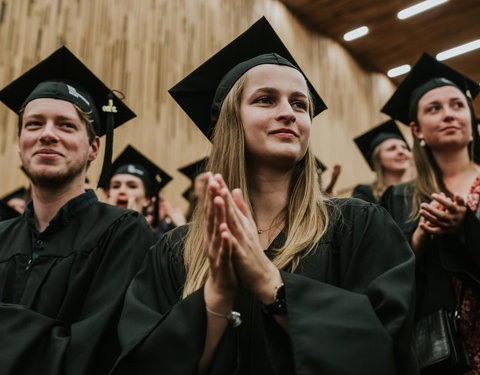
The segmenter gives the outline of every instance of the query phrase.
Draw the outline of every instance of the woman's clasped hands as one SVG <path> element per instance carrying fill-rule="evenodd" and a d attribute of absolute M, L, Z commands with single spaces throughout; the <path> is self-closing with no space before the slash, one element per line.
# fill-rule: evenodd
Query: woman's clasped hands
<path fill-rule="evenodd" d="M 244 200 L 240 189 L 229 190 L 220 174 L 213 174 L 208 172 L 207 180 L 205 206 L 206 230 L 206 246 L 210 270 L 205 287 L 205 302 L 210 309 L 226 314 L 231 310 L 235 293 L 239 284 L 254 294 L 264 304 L 273 303 L 275 286 L 281 284 L 282 280 L 278 270 L 265 254 L 260 244 L 256 225 L 250 210 Z"/>

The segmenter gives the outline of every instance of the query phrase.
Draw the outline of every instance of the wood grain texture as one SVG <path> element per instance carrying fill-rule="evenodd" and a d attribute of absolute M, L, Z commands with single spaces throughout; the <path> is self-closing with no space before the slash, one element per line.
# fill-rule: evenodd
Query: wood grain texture
<path fill-rule="evenodd" d="M 209 154 L 209 143 L 169 95 L 167 90 L 262 16 L 266 16 L 325 101 L 329 109 L 314 119 L 312 143 L 315 154 L 330 168 L 336 161 L 344 165 L 337 188 L 348 192 L 354 184 L 372 179 L 369 169 L 352 142 L 352 137 L 386 119 L 378 110 L 394 90 L 394 85 L 384 75 L 364 71 L 342 46 L 330 39 L 305 28 L 283 4 L 276 0 L 10 0 L 4 0 L 4 12 L 0 16 L 0 87 L 4 86 L 64 44 L 110 87 L 122 92 L 128 105 L 137 113 L 137 117 L 116 130 L 114 145 L 114 157 L 128 144 L 132 144 L 173 176 L 173 180 L 165 189 L 166 197 L 176 205 L 186 209 L 186 203 L 180 195 L 189 185 L 189 180 L 176 169 Z M 26 178 L 19 169 L 20 163 L 17 152 L 16 115 L 0 104 L 0 165 L 2 169 L 0 192 L 5 193 L 26 182 Z M 96 185 L 101 165 L 101 158 L 91 165 L 88 176 L 92 185 Z"/>

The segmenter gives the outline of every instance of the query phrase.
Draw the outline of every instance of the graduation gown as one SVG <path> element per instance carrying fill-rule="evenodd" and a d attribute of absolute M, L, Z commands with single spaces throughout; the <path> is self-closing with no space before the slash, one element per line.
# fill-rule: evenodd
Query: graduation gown
<path fill-rule="evenodd" d="M 358 185 L 353 189 L 352 196 L 352 197 L 362 199 L 368 202 L 374 203 L 375 205 L 379 201 L 375 198 L 371 185 L 364 185 L 360 184 L 362 185 Z"/>
<path fill-rule="evenodd" d="M 338 199 L 331 208 L 331 221 L 327 232 L 313 252 L 303 258 L 295 272 L 281 271 L 286 293 L 287 315 L 290 333 L 286 334 L 271 317 L 262 312 L 260 302 L 249 292 L 240 289 L 235 299 L 234 310 L 241 313 L 243 323 L 237 328 L 227 327 L 212 362 L 209 374 L 271 374 L 374 375 L 417 374 L 416 364 L 411 352 L 412 304 L 414 293 L 414 257 L 404 237 L 383 208 L 354 199 Z M 182 293 L 185 277 L 183 258 L 183 245 L 187 228 L 183 226 L 169 232 L 151 249 L 142 268 L 127 291 L 125 306 L 119 326 L 119 337 L 124 351 L 111 374 L 160 374 L 179 375 L 196 374 L 198 362 L 203 352 L 206 328 L 206 313 L 202 288 L 182 300 Z M 272 256 L 272 248 L 280 247 L 286 240 L 282 232 L 274 241 L 266 253 Z"/>
<path fill-rule="evenodd" d="M 2 200 L 0 200 L 0 221 L 5 220 L 6 220 L 20 216 L 20 213 L 19 213 L 15 210 L 9 206 Z"/>
<path fill-rule="evenodd" d="M 144 218 L 138 213 L 98 202 L 92 190 L 87 192 L 69 202 L 62 208 L 43 233 L 35 235 L 32 229 L 33 217 L 28 215 L 28 211 L 20 217 L 0 223 L 0 372 L 4 375 L 32 375 L 107 374 L 119 353 L 119 347 L 116 331 L 126 288 L 141 265 L 148 247 L 152 244 L 153 236 Z"/>
<path fill-rule="evenodd" d="M 464 220 L 465 244 L 461 243 L 455 235 L 435 235 L 421 258 L 417 260 L 417 290 L 416 314 L 419 319 L 444 307 L 453 312 L 457 304 L 457 300 L 452 279 L 454 275 L 472 287 L 480 291 L 480 221 L 468 207 Z M 408 220 L 410 209 L 404 201 L 412 201 L 412 182 L 389 187 L 382 197 L 382 204 L 390 213 L 399 226 L 406 237 L 410 242 L 414 231 L 418 227 L 419 219 L 412 221 Z M 425 202 L 429 201 L 426 197 Z"/>

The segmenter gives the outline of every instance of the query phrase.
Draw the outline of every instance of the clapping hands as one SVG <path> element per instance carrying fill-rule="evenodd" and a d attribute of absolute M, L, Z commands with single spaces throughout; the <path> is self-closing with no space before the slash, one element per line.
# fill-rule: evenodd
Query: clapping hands
<path fill-rule="evenodd" d="M 265 254 L 260 244 L 254 219 L 239 189 L 229 190 L 221 176 L 207 173 L 207 187 L 205 207 L 205 212 L 207 225 L 206 234 L 206 245 L 210 271 L 205 288 L 205 297 L 207 305 L 220 309 L 219 302 L 223 300 L 222 304 L 224 312 L 230 308 L 236 288 L 240 283 L 258 297 L 265 304 L 272 303 L 274 286 L 281 283 L 281 277 L 278 270 Z"/>
<path fill-rule="evenodd" d="M 421 220 L 419 225 L 422 229 L 431 234 L 461 234 L 462 232 L 463 223 L 467 208 L 464 199 L 458 195 L 455 194 L 453 200 L 445 195 L 444 193 L 432 194 L 432 201 L 429 203 L 421 203 L 420 215 L 423 220 Z"/>

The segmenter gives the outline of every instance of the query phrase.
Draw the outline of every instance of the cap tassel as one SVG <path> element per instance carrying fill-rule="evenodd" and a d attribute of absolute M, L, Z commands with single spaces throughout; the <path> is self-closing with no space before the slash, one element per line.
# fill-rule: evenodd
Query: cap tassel
<path fill-rule="evenodd" d="M 106 130 L 105 151 L 103 164 L 101 173 L 97 187 L 109 186 L 109 181 L 111 173 L 111 164 L 113 145 L 114 117 L 114 115 L 117 111 L 115 106 L 113 104 L 113 93 L 110 92 L 107 97 L 108 101 L 108 105 L 104 105 L 102 108 L 103 112 L 106 112 Z"/>

